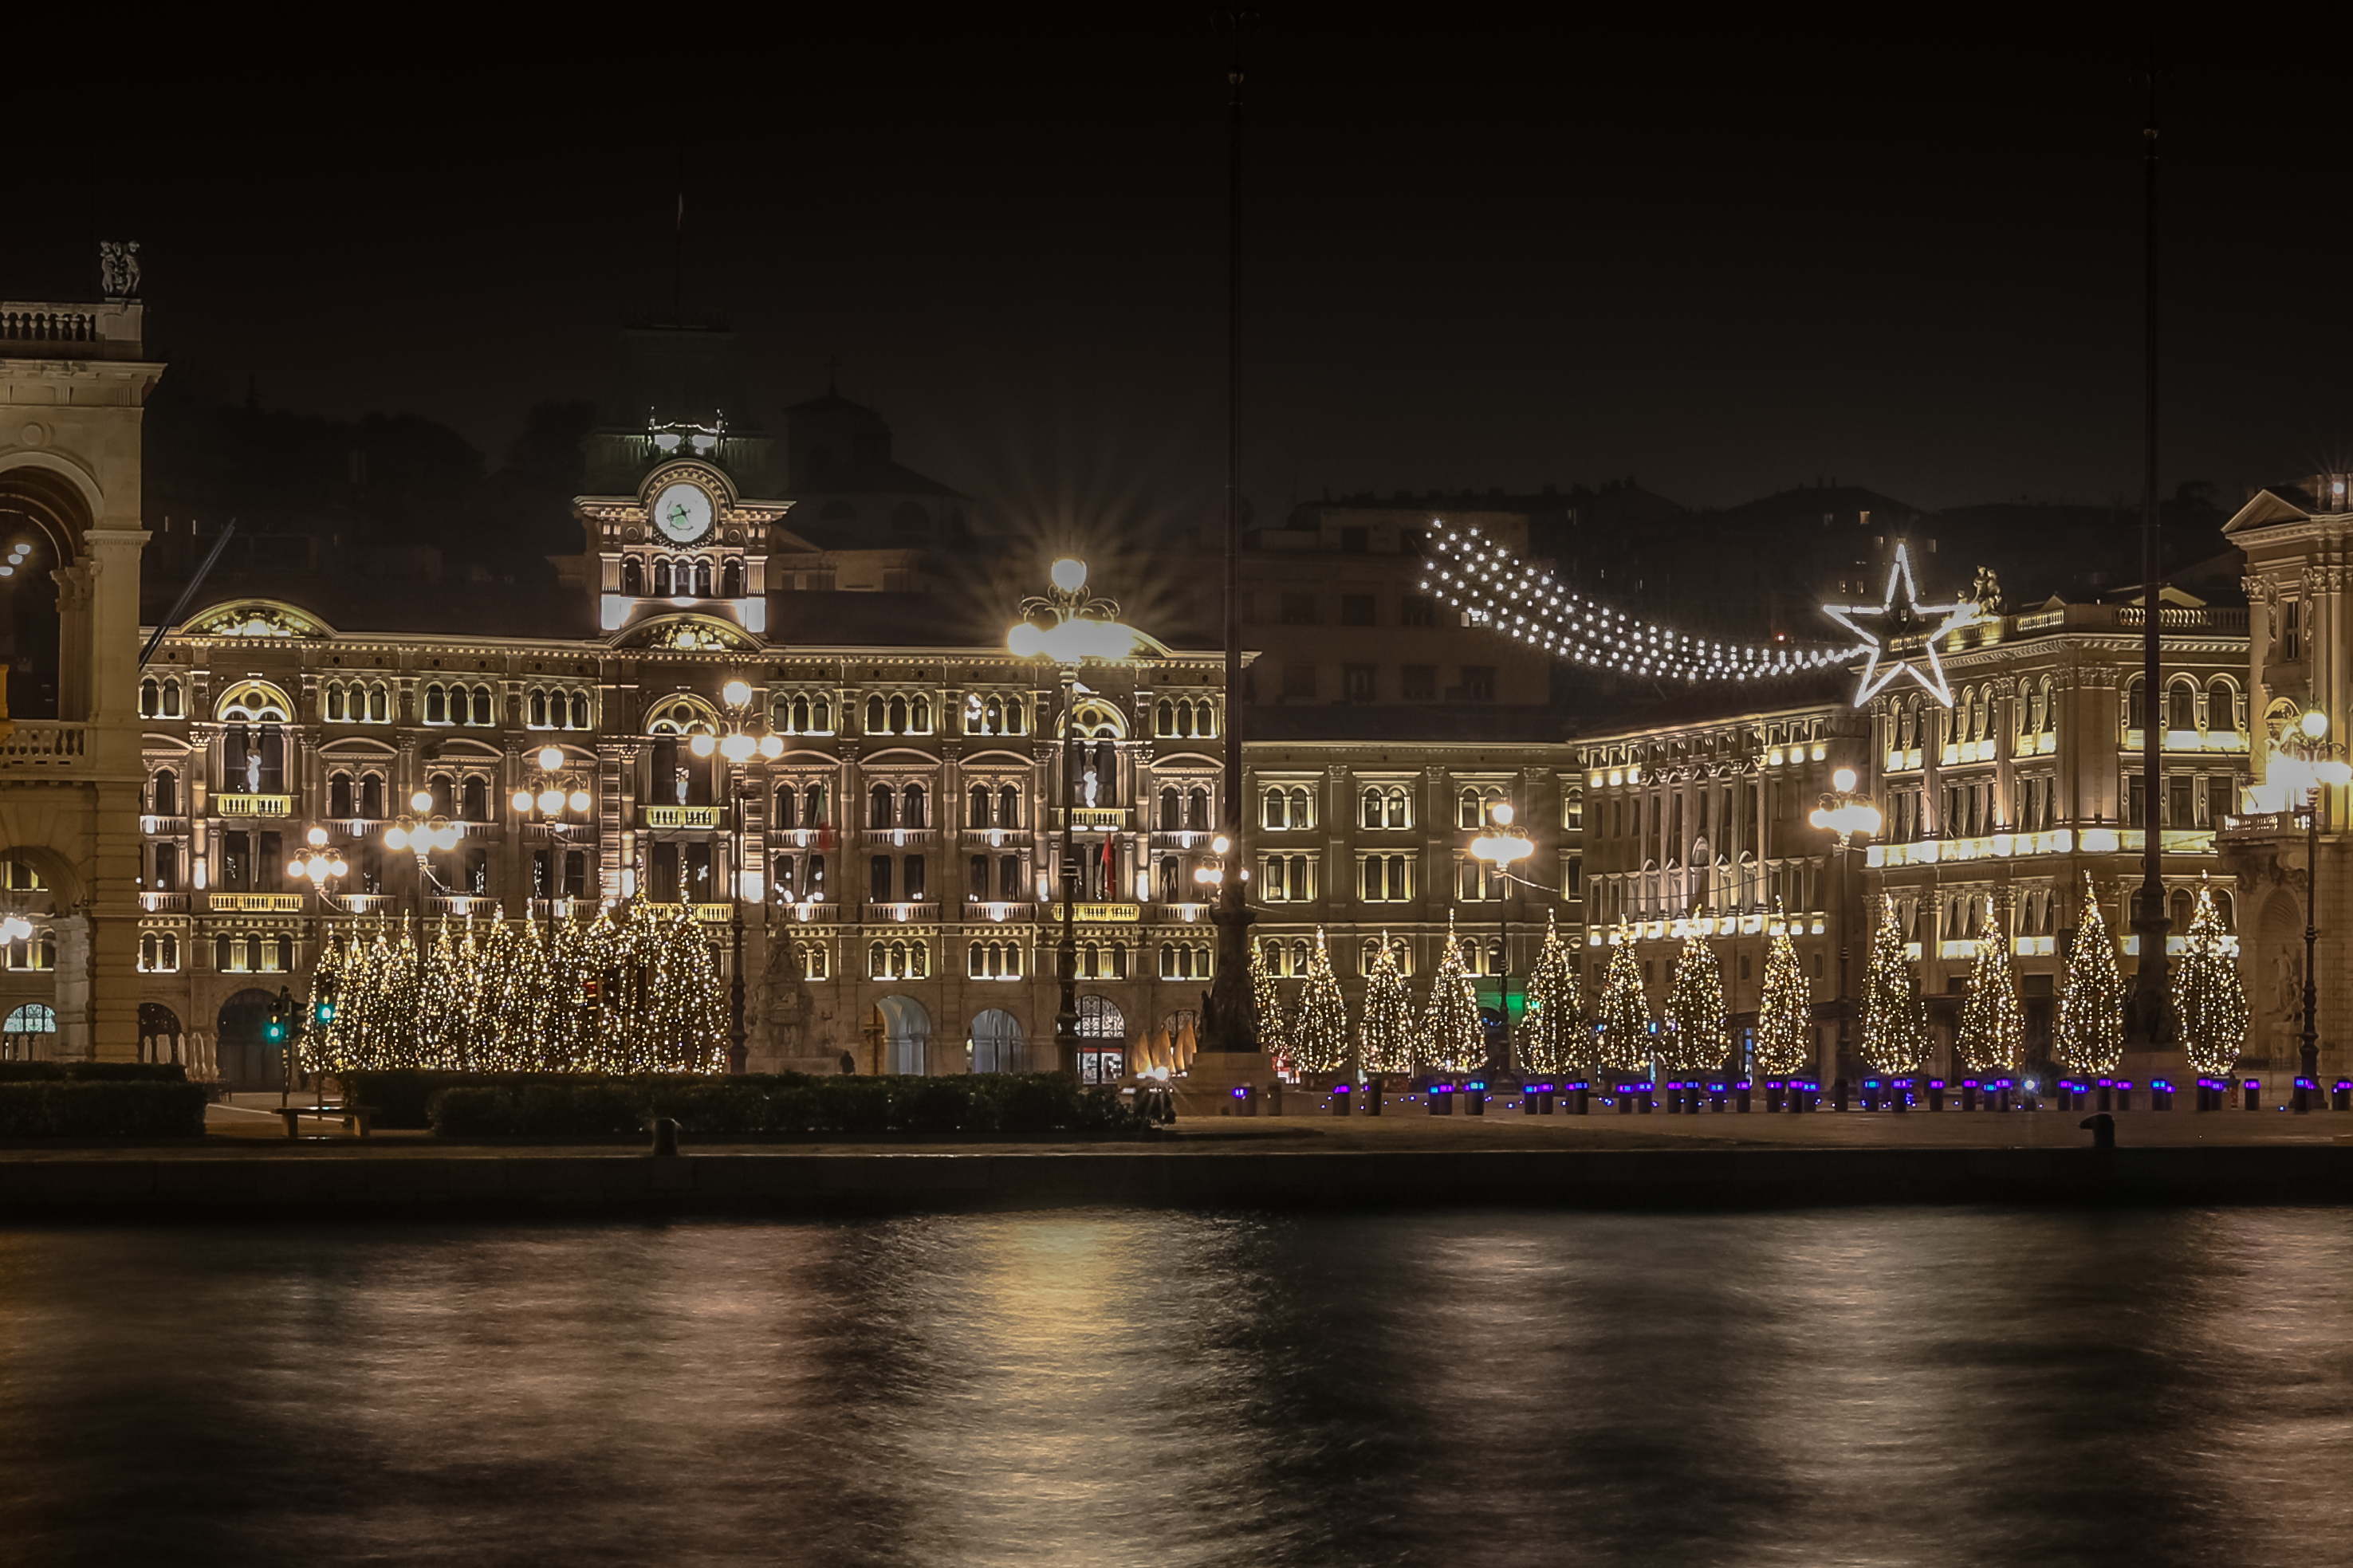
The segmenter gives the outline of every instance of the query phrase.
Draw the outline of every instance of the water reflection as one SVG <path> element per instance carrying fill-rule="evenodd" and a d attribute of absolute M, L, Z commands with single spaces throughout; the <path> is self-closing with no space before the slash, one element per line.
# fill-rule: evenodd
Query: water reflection
<path fill-rule="evenodd" d="M 2353 1243 L 2326 1211 L 2090 1214 L 1893 1210 L 1768 1215 L 1415 1215 L 1334 1219 L 1093 1212 L 838 1224 L 25 1231 L 0 1235 L 0 1521 L 17 1561 L 1013 1563 L 2266 1563 L 2340 1558 L 2353 1382 L 2343 1331 Z"/>

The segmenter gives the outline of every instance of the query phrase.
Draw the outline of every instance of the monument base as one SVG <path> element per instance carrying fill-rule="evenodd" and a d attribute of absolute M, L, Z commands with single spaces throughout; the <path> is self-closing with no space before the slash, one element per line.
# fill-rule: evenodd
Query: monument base
<path fill-rule="evenodd" d="M 1232 1092 L 1237 1087 L 1254 1087 L 1261 1102 L 1274 1076 L 1271 1059 L 1265 1052 L 1214 1052 L 1206 1050 L 1196 1053 L 1185 1077 L 1172 1081 L 1176 1112 L 1181 1117 L 1208 1117 L 1232 1114 L 1236 1103 Z"/>

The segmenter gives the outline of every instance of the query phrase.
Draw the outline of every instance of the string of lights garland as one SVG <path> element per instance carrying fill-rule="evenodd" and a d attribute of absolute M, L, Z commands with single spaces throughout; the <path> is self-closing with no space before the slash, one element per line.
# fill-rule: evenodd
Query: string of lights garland
<path fill-rule="evenodd" d="M 1700 637 L 1636 617 L 1562 586 L 1551 574 L 1518 560 L 1474 526 L 1455 530 L 1434 519 L 1430 536 L 1430 563 L 1419 588 L 1484 620 L 1495 630 L 1551 654 L 1597 668 L 1664 679 L 1746 680 L 1800 674 L 1845 663 L 1871 652 L 1871 643 L 1801 649 L 1780 644 L 1744 645 Z"/>
<path fill-rule="evenodd" d="M 1383 1074 L 1409 1073 L 1413 1070 L 1413 1009 L 1391 940 L 1386 931 L 1381 935 L 1379 950 L 1367 980 L 1359 1028 L 1360 1058 L 1364 1072 Z"/>
<path fill-rule="evenodd" d="M 1349 1067 L 1349 1037 L 1344 996 L 1329 960 L 1324 931 L 1320 926 L 1292 1029 L 1291 1054 L 1297 1070 L 1309 1073 L 1338 1073 Z"/>

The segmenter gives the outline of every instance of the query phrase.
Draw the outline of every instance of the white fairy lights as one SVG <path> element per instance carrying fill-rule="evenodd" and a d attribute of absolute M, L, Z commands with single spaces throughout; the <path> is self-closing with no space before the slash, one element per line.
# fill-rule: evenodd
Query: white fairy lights
<path fill-rule="evenodd" d="M 1456 531 L 1436 522 L 1431 530 L 1430 567 L 1419 586 L 1501 633 L 1554 655 L 1593 667 L 1663 679 L 1747 680 L 1799 674 L 1849 661 L 1868 650 L 1864 645 L 1800 650 L 1781 645 L 1746 646 L 1700 638 L 1633 617 L 1562 587 L 1553 577 L 1516 559 L 1473 526 Z"/>

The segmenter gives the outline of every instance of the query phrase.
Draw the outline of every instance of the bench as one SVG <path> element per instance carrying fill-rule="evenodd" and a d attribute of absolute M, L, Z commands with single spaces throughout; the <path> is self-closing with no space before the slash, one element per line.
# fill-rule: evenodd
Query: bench
<path fill-rule="evenodd" d="M 300 1137 L 299 1121 L 303 1117 L 322 1118 L 330 1117 L 339 1118 L 345 1128 L 355 1126 L 361 1139 L 370 1138 L 372 1119 L 378 1108 L 345 1104 L 340 1105 L 318 1104 L 308 1106 L 287 1106 L 275 1108 L 275 1112 L 284 1120 L 290 1139 Z"/>

